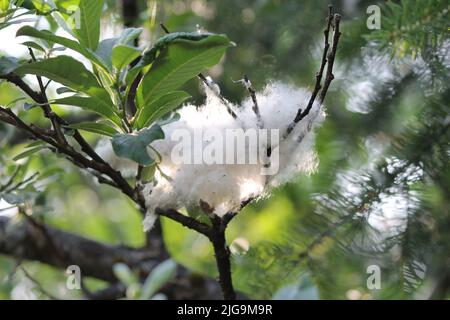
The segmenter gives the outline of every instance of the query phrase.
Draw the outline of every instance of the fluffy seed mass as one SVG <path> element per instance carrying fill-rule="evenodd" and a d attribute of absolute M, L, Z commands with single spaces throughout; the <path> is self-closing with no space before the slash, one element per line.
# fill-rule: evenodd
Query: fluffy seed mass
<path fill-rule="evenodd" d="M 143 185 L 143 192 L 148 210 L 143 229 L 150 230 L 156 219 L 155 208 L 180 210 L 185 208 L 189 211 L 199 211 L 199 204 L 202 200 L 214 209 L 214 214 L 222 216 L 228 212 L 238 209 L 243 201 L 268 195 L 271 189 L 291 181 L 300 173 L 312 173 L 317 165 L 317 158 L 314 149 L 314 130 L 325 120 L 325 112 L 323 107 L 316 103 L 307 116 L 298 123 L 292 133 L 285 137 L 286 132 L 300 108 L 306 108 L 311 94 L 307 90 L 279 82 L 271 82 L 263 91 L 256 94 L 261 118 L 259 122 L 253 109 L 254 103 L 249 97 L 240 106 L 230 105 L 237 114 L 237 118 L 232 117 L 223 103 L 213 91 L 206 89 L 207 98 L 203 106 L 185 105 L 179 110 L 180 120 L 163 126 L 165 140 L 154 141 L 151 146 L 161 155 L 155 175 L 155 180 Z M 191 147 L 192 158 L 196 157 L 195 152 L 207 152 L 207 146 L 213 143 L 217 134 L 225 138 L 230 129 L 258 129 L 258 127 L 270 130 L 279 129 L 279 139 L 270 139 L 270 157 L 252 164 L 182 163 L 173 159 L 174 150 L 180 147 L 180 140 L 172 139 L 180 132 L 189 133 L 192 138 Z M 136 173 L 137 165 L 131 161 L 116 157 L 108 140 L 102 140 L 97 147 L 98 153 L 115 168 L 128 176 Z M 261 174 L 268 164 L 279 168 L 270 175 Z M 245 147 L 247 152 L 259 149 L 248 139 Z M 214 137 L 208 137 L 209 132 L 215 132 Z M 201 129 L 203 136 L 196 135 Z M 202 149 L 196 148 L 202 144 Z"/>

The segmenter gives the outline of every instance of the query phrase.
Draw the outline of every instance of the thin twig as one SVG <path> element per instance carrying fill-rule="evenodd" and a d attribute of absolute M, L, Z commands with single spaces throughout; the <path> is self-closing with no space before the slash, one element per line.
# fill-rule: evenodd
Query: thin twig
<path fill-rule="evenodd" d="M 93 160 L 88 159 L 76 151 L 68 145 L 62 144 L 50 137 L 37 130 L 35 126 L 26 124 L 9 109 L 1 108 L 0 106 L 0 120 L 3 120 L 19 129 L 23 130 L 35 138 L 43 141 L 55 148 L 59 152 L 67 156 L 69 160 L 81 168 L 89 168 L 107 176 L 116 183 L 118 189 L 135 201 L 141 208 L 141 210 L 145 212 L 145 201 L 141 195 L 135 193 L 135 191 L 127 181 L 123 177 L 120 172 L 113 169 L 110 165 Z"/>
<path fill-rule="evenodd" d="M 3 192 L 8 193 L 16 190 L 28 183 L 35 179 L 39 174 L 40 173 L 36 172 L 28 178 L 14 185 L 10 185 L 9 187 L 2 190 Z"/>
<path fill-rule="evenodd" d="M 166 217 L 170 219 L 179 223 L 188 228 L 196 231 L 210 239 L 212 235 L 211 234 L 211 228 L 207 225 L 198 221 L 195 219 L 180 213 L 175 210 L 165 210 L 158 208 L 154 211 L 156 215 Z"/>
<path fill-rule="evenodd" d="M 243 79 L 238 81 L 233 81 L 236 83 L 241 83 L 244 87 L 249 93 L 251 97 L 253 102 L 253 106 L 252 109 L 255 114 L 257 118 L 258 123 L 257 125 L 260 129 L 264 127 L 264 125 L 263 121 L 261 117 L 259 106 L 256 95 L 256 91 L 253 87 L 252 84 L 247 75 L 246 76 L 245 74 Z"/>
<path fill-rule="evenodd" d="M 48 118 L 51 122 L 55 132 L 57 140 L 61 143 L 67 144 L 67 141 L 61 128 L 61 125 L 52 109 L 51 108 L 46 94 L 46 90 L 42 80 L 42 76 L 36 75 L 36 78 L 38 82 L 43 103 L 41 106 L 42 109 L 46 118 Z M 28 47 L 29 52 L 33 62 L 38 62 L 32 48 Z"/>
<path fill-rule="evenodd" d="M 285 139 L 289 136 L 299 122 L 305 118 L 309 113 L 313 106 L 319 93 L 322 88 L 322 83 L 323 75 L 326 65 L 328 64 L 327 74 L 324 86 L 320 96 L 319 103 L 322 105 L 325 99 L 329 87 L 334 77 L 332 73 L 334 64 L 335 57 L 340 35 L 339 29 L 340 19 L 340 15 L 337 14 L 333 16 L 332 7 L 330 4 L 327 20 L 327 24 L 324 33 L 324 49 L 320 68 L 316 76 L 316 83 L 310 99 L 305 110 L 300 108 L 292 124 L 288 128 L 283 137 Z M 330 44 L 329 43 L 329 35 L 332 25 L 335 31 L 334 33 L 333 46 L 331 52 L 329 53 Z"/>
<path fill-rule="evenodd" d="M 24 267 L 20 267 L 20 268 L 26 277 L 27 278 L 34 284 L 39 291 L 50 299 L 53 300 L 61 300 L 52 294 L 47 291 L 39 282 L 39 281 L 32 276 L 31 275 Z"/>
<path fill-rule="evenodd" d="M 256 199 L 252 197 L 241 202 L 240 206 L 237 210 L 228 212 L 228 213 L 223 216 L 223 224 L 226 226 L 228 226 L 231 221 L 246 207 L 254 200 Z"/>
<path fill-rule="evenodd" d="M 2 186 L 0 186 L 0 192 L 2 192 L 6 190 L 13 184 L 14 180 L 18 174 L 21 168 L 21 166 L 17 166 L 14 171 L 13 173 L 7 182 Z"/>
<path fill-rule="evenodd" d="M 331 83 L 334 79 L 333 69 L 335 60 L 336 53 L 339 41 L 341 35 L 340 28 L 340 24 L 341 16 L 338 14 L 334 14 L 334 26 L 333 43 L 332 47 L 331 52 L 328 58 L 328 65 L 326 77 L 323 89 L 320 96 L 319 102 L 321 105 L 324 101 L 329 88 Z"/>
<path fill-rule="evenodd" d="M 0 79 L 4 79 L 20 88 L 24 92 L 38 104 L 49 104 L 45 100 L 41 95 L 41 94 L 35 91 L 16 74 L 11 73 L 6 75 L 0 75 Z M 84 152 L 94 160 L 105 165 L 108 165 L 93 149 L 86 141 L 79 132 L 78 130 L 74 130 L 74 134 L 73 137 L 77 142 L 80 146 L 83 152 Z M 54 116 L 59 123 L 63 126 L 69 125 L 65 121 L 56 114 Z M 1 120 L 4 121 L 3 117 Z M 52 136 L 53 139 L 53 133 Z"/>

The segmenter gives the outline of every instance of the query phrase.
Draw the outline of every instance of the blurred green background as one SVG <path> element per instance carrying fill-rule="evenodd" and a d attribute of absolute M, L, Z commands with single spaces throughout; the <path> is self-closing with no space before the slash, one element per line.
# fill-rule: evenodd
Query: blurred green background
<path fill-rule="evenodd" d="M 450 272 L 449 155 L 449 60 L 448 1 L 402 1 L 400 5 L 381 3 L 381 30 L 370 30 L 367 26 L 367 9 L 374 1 L 331 1 L 336 11 L 342 14 L 342 41 L 339 47 L 334 81 L 326 101 L 328 117 L 323 127 L 318 130 L 316 146 L 320 162 L 317 172 L 309 176 L 300 176 L 295 182 L 274 191 L 273 195 L 246 208 L 230 226 L 228 238 L 233 250 L 233 278 L 236 288 L 251 298 L 316 299 L 391 299 L 449 298 Z M 278 80 L 312 88 L 322 55 L 323 33 L 328 2 L 283 0 L 173 1 L 141 1 L 140 24 L 146 27 L 146 39 L 140 45 L 147 45 L 163 34 L 158 22 L 163 21 L 171 31 L 194 31 L 198 28 L 228 35 L 238 46 L 229 50 L 224 61 L 208 72 L 221 86 L 223 95 L 235 103 L 247 96 L 244 89 L 232 82 L 247 74 L 258 91 L 271 81 Z M 47 181 L 36 211 L 51 225 L 101 241 L 139 247 L 144 241 L 140 217 L 127 199 L 108 187 L 99 187 L 63 159 L 57 159 L 51 154 L 42 154 L 26 164 L 33 170 L 62 170 L 58 178 Z M 216 276 L 213 254 L 207 239 L 164 219 L 163 224 L 166 243 L 176 261 L 200 273 Z M 0 299 L 19 297 L 44 298 L 23 276 L 9 277 L 16 262 L 0 255 Z M 47 290 L 60 297 L 77 298 L 79 293 L 65 290 L 65 273 L 37 263 L 26 263 L 27 269 Z M 0 154 L 3 174 L 12 173 L 9 160 L 22 151 L 24 144 L 10 128 L 0 124 Z M 117 1 L 109 1 L 103 24 L 109 33 L 118 33 L 122 24 Z M 381 289 L 369 289 L 367 268 L 372 265 L 380 266 Z M 6 104 L 18 97 L 18 91 L 4 82 L 0 87 L 0 104 Z M 194 80 L 185 86 L 199 104 L 203 99 L 198 82 Z M 87 284 L 92 288 L 101 288 L 104 284 L 91 278 Z M 26 116 L 30 120 L 38 118 L 39 112 L 31 110 Z"/>

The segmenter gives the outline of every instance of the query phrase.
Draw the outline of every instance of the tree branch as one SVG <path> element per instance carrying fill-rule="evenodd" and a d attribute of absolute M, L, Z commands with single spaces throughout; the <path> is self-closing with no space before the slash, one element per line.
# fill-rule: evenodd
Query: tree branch
<path fill-rule="evenodd" d="M 116 171 L 108 164 L 103 161 L 101 162 L 88 159 L 76 151 L 68 144 L 61 144 L 52 137 L 45 134 L 35 126 L 26 124 L 9 109 L 1 108 L 0 106 L 0 120 L 16 127 L 17 128 L 26 132 L 33 137 L 37 139 L 45 142 L 53 147 L 61 153 L 65 155 L 76 165 L 81 168 L 88 168 L 98 172 L 107 176 L 117 185 L 118 189 L 128 196 L 138 204 L 145 213 L 145 200 L 138 194 L 135 191 L 123 177 L 120 172 Z"/>
<path fill-rule="evenodd" d="M 251 97 L 253 102 L 253 106 L 252 109 L 255 114 L 257 118 L 258 124 L 257 124 L 259 129 L 264 128 L 264 124 L 260 113 L 258 102 L 256 95 L 256 91 L 253 87 L 252 84 L 247 75 L 244 75 L 244 77 L 242 80 L 234 81 L 236 83 L 241 83 L 244 87 L 249 93 Z"/>
<path fill-rule="evenodd" d="M 324 49 L 320 68 L 316 75 L 316 83 L 310 99 L 307 106 L 304 110 L 300 108 L 292 124 L 288 128 L 283 137 L 285 139 L 290 135 L 298 123 L 304 119 L 310 112 L 315 102 L 317 97 L 320 93 L 319 103 L 322 105 L 324 101 L 330 85 L 334 78 L 333 71 L 335 57 L 339 40 L 341 34 L 339 30 L 341 16 L 337 14 L 333 15 L 332 10 L 333 8 L 330 4 L 329 8 L 326 27 L 324 31 Z M 329 53 L 330 44 L 329 43 L 329 35 L 332 25 L 334 30 L 333 44 L 331 52 Z M 327 73 L 323 90 L 322 87 L 322 82 L 324 70 L 327 65 Z"/>
<path fill-rule="evenodd" d="M 207 225 L 198 221 L 195 219 L 188 216 L 182 214 L 175 210 L 163 210 L 158 207 L 155 211 L 155 215 L 166 217 L 181 224 L 182 225 L 201 234 L 202 234 L 208 238 L 211 238 L 211 228 Z"/>
<path fill-rule="evenodd" d="M 225 234 L 227 226 L 224 222 L 224 220 L 216 216 L 212 216 L 211 221 L 213 226 L 212 229 L 212 235 L 210 239 L 212 243 L 214 250 L 216 262 L 219 274 L 219 282 L 222 290 L 223 296 L 225 300 L 236 300 L 236 294 L 233 286 L 232 277 L 230 257 L 230 252 L 229 248 L 226 243 L 226 236 Z"/>
<path fill-rule="evenodd" d="M 332 47 L 331 52 L 327 59 L 328 60 L 328 64 L 326 77 L 323 89 L 322 89 L 319 101 L 320 104 L 323 104 L 327 93 L 331 83 L 334 79 L 333 69 L 338 45 L 341 34 L 340 29 L 340 24 L 341 16 L 335 13 L 333 23 L 334 30 L 333 37 L 333 43 Z"/>
<path fill-rule="evenodd" d="M 43 225 L 38 227 L 27 219 L 18 223 L 6 217 L 0 217 L 0 253 L 21 260 L 27 260 L 38 261 L 63 270 L 72 265 L 79 265 L 83 277 L 93 277 L 113 284 L 112 288 L 107 289 L 92 294 L 92 299 L 104 299 L 121 298 L 125 293 L 125 287 L 119 283 L 113 271 L 113 266 L 119 262 L 127 264 L 131 269 L 137 271 L 143 281 L 156 265 L 157 265 L 167 258 L 156 250 L 150 251 L 145 248 L 138 249 L 101 243 L 67 232 Z M 220 299 L 220 288 L 214 280 L 194 274 L 183 267 L 179 266 L 175 281 L 169 283 L 162 291 L 171 299 Z M 42 232 L 41 228 L 45 229 L 47 236 Z M 51 244 L 47 238 L 51 237 Z"/>
<path fill-rule="evenodd" d="M 44 113 L 45 117 L 49 119 L 54 129 L 56 139 L 63 144 L 68 144 L 61 127 L 61 124 L 55 113 L 54 113 L 49 104 L 48 98 L 46 94 L 46 88 L 43 83 L 41 76 L 37 75 L 36 74 L 36 78 L 38 82 L 40 90 L 40 97 L 42 101 L 41 107 Z M 37 61 L 36 57 L 33 52 L 32 48 L 28 47 L 29 52 L 33 62 Z"/>

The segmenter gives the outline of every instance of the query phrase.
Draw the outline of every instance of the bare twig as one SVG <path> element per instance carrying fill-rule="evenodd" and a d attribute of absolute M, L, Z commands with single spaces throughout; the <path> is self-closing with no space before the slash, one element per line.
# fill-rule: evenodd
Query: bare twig
<path fill-rule="evenodd" d="M 4 79 L 18 87 L 38 104 L 48 105 L 48 101 L 43 98 L 41 94 L 35 91 L 16 74 L 11 73 L 6 75 L 0 75 L 0 79 Z M 107 165 L 106 163 L 93 149 L 85 140 L 81 135 L 78 130 L 74 130 L 74 138 L 80 146 L 84 152 L 94 160 L 103 164 Z M 63 126 L 68 125 L 63 119 L 58 116 L 59 115 L 54 114 L 55 119 Z M 52 139 L 53 138 L 54 134 L 51 134 Z M 0 120 L 5 121 L 1 117 Z"/>
<path fill-rule="evenodd" d="M 166 34 L 170 34 L 171 33 L 168 29 L 164 24 L 165 23 L 160 23 L 160 25 L 163 30 Z"/>
<path fill-rule="evenodd" d="M 154 212 L 159 216 L 163 216 L 175 221 L 188 228 L 196 231 L 201 234 L 205 235 L 207 238 L 211 238 L 211 228 L 207 225 L 196 220 L 196 219 L 192 218 L 174 210 L 164 210 L 157 208 Z"/>
<path fill-rule="evenodd" d="M 38 82 L 40 90 L 40 94 L 43 101 L 43 104 L 40 105 L 44 113 L 45 117 L 51 121 L 57 139 L 60 143 L 67 144 L 67 141 L 62 130 L 60 122 L 51 108 L 49 104 L 48 98 L 46 94 L 46 90 L 42 80 L 42 76 L 36 75 L 36 78 Z M 33 62 L 36 62 L 37 60 L 32 48 L 28 47 L 29 52 Z"/>
<path fill-rule="evenodd" d="M 316 76 L 316 83 L 310 99 L 307 106 L 304 110 L 300 108 L 292 124 L 288 128 L 286 132 L 283 136 L 283 138 L 287 138 L 299 122 L 307 116 L 312 108 L 320 91 L 322 90 L 319 100 L 320 105 L 324 102 L 329 86 L 334 78 L 333 73 L 333 69 L 335 57 L 340 36 L 339 26 L 341 17 L 336 13 L 333 17 L 332 8 L 330 4 L 327 20 L 327 25 L 324 31 L 324 50 L 320 68 Z M 329 45 L 329 35 L 332 25 L 334 29 L 333 47 L 329 54 L 330 43 Z M 323 74 L 327 64 L 328 64 L 327 73 L 323 90 L 322 87 Z"/>
<path fill-rule="evenodd" d="M 246 207 L 254 200 L 256 199 L 252 197 L 247 199 L 242 202 L 241 202 L 240 206 L 237 210 L 229 212 L 228 213 L 224 215 L 223 220 L 224 225 L 227 226 L 228 226 L 231 221 Z"/>
<path fill-rule="evenodd" d="M 82 271 L 82 276 L 96 278 L 116 285 L 118 281 L 113 271 L 113 266 L 119 262 L 124 263 L 137 272 L 142 280 L 146 279 L 149 273 L 158 265 L 167 258 L 158 254 L 156 248 L 151 253 L 146 249 L 138 249 L 98 242 L 64 231 L 43 225 L 47 234 L 51 237 L 54 248 L 50 245 L 45 235 L 41 232 L 36 232 L 36 228 L 28 219 L 18 223 L 14 222 L 14 228 L 10 228 L 12 220 L 5 217 L 0 217 L 0 254 L 16 258 L 22 261 L 26 260 L 37 261 L 64 270 L 70 265 L 78 265 Z M 219 287 L 214 279 L 195 275 L 180 265 L 177 270 L 177 280 L 168 284 L 161 290 L 171 299 L 219 299 L 221 294 Z M 89 299 L 118 299 L 124 297 L 126 291 L 122 286 L 114 286 L 117 290 L 108 290 L 109 294 L 105 291 L 93 292 Z M 64 262 L 55 256 L 54 250 L 59 251 L 59 256 L 64 257 Z"/>
<path fill-rule="evenodd" d="M 2 192 L 8 189 L 14 182 L 14 180 L 20 171 L 21 167 L 22 166 L 17 166 L 14 171 L 10 178 L 9 179 L 4 185 L 0 186 L 0 192 Z"/>
<path fill-rule="evenodd" d="M 241 83 L 244 87 L 249 93 L 251 97 L 253 102 L 253 106 L 252 109 L 255 114 L 257 118 L 258 124 L 258 128 L 263 128 L 264 126 L 263 120 L 262 120 L 258 103 L 256 95 L 256 91 L 253 87 L 252 84 L 247 75 L 246 76 L 245 74 L 243 79 L 238 81 L 233 81 L 236 83 Z"/>
<path fill-rule="evenodd" d="M 324 86 L 321 93 L 319 101 L 320 105 L 324 102 L 327 93 L 331 83 L 334 79 L 333 69 L 335 60 L 336 53 L 339 41 L 341 35 L 340 28 L 340 23 L 341 17 L 339 14 L 335 14 L 333 23 L 334 29 L 333 39 L 333 43 L 330 55 L 328 57 L 328 66 Z"/>
<path fill-rule="evenodd" d="M 7 193 L 14 191 L 25 185 L 35 179 L 39 174 L 40 173 L 35 173 L 26 179 L 14 185 L 11 185 L 11 184 L 6 188 L 0 191 Z"/>
<path fill-rule="evenodd" d="M 116 171 L 108 164 L 88 159 L 68 145 L 59 143 L 51 137 L 44 134 L 35 126 L 26 124 L 9 109 L 1 108 L 0 106 L 0 120 L 3 120 L 21 130 L 25 131 L 33 137 L 46 143 L 55 148 L 59 152 L 66 156 L 72 162 L 79 167 L 84 169 L 88 168 L 105 175 L 113 181 L 121 191 L 135 201 L 145 213 L 145 202 L 141 195 L 136 194 L 134 189 L 130 185 L 123 177 L 120 172 Z"/>
<path fill-rule="evenodd" d="M 47 296 L 49 299 L 54 300 L 61 300 L 55 296 L 48 291 L 41 285 L 39 281 L 32 276 L 24 267 L 20 267 L 21 271 L 24 273 L 25 277 L 29 279 L 43 295 Z"/>

